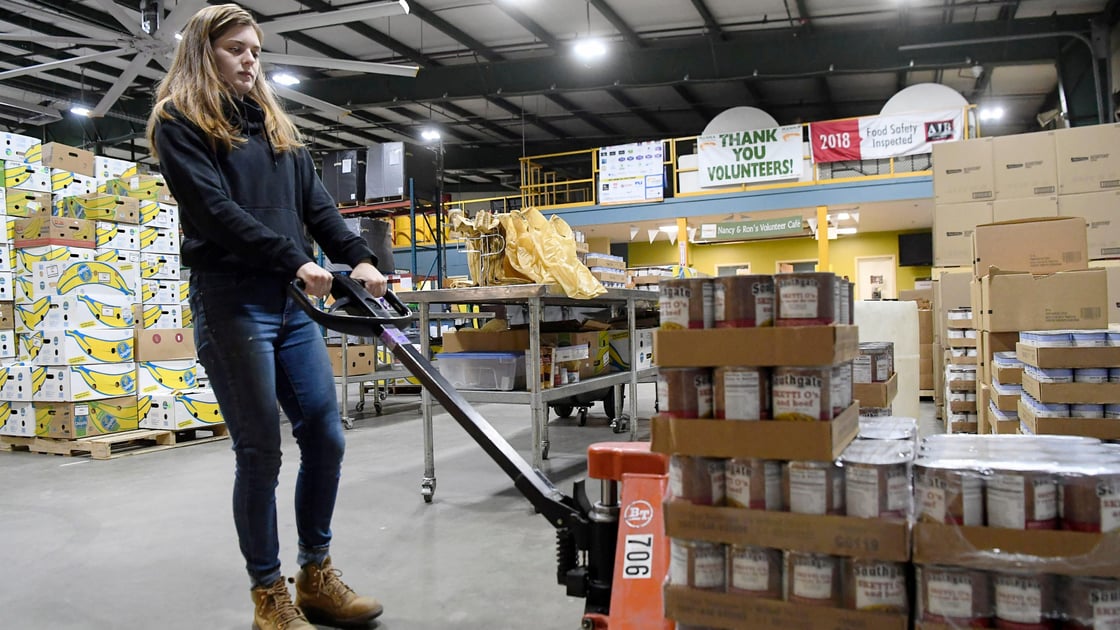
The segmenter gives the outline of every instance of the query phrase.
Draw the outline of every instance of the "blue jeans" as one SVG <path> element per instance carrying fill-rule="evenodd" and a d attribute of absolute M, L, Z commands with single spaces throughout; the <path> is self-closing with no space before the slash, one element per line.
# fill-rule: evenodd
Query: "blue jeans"
<path fill-rule="evenodd" d="M 275 495 L 281 462 L 280 418 L 277 401 L 289 420 L 302 457 L 294 496 L 301 565 L 322 561 L 327 555 L 331 538 L 331 523 L 345 446 L 331 364 L 320 328 L 286 294 L 286 283 L 277 278 L 241 274 L 194 271 L 190 280 L 190 303 L 194 315 L 195 336 L 199 359 L 208 375 L 231 436 L 236 457 L 236 472 L 233 490 L 233 514 L 240 545 L 253 586 L 269 586 L 281 576 Z"/>

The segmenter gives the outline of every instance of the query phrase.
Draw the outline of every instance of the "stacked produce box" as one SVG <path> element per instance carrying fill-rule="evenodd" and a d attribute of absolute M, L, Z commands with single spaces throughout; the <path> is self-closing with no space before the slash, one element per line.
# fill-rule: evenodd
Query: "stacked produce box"
<path fill-rule="evenodd" d="M 909 611 L 906 570 L 909 461 L 914 447 L 907 439 L 852 443 L 860 429 L 857 405 L 852 399 L 851 364 L 859 355 L 858 332 L 849 322 L 851 303 L 832 274 L 782 274 L 731 279 L 699 280 L 687 286 L 662 285 L 662 328 L 655 337 L 662 414 L 653 420 L 652 450 L 671 454 L 669 491 L 665 506 L 666 531 L 670 538 L 670 578 L 665 591 L 666 615 L 684 627 L 785 628 L 840 624 L 871 628 L 905 628 Z M 912 437 L 914 423 L 874 417 L 877 429 L 868 432 L 886 437 Z M 705 304 L 713 304 L 711 316 L 706 318 Z"/>
<path fill-rule="evenodd" d="M 1120 620 L 1120 499 L 1120 457 L 1114 449 L 1093 439 L 1050 436 L 934 436 L 923 441 L 914 469 L 915 502 L 918 522 L 914 530 L 913 560 L 917 568 L 917 628 L 1111 628 Z"/>
<path fill-rule="evenodd" d="M 946 315 L 944 340 L 946 361 L 944 369 L 944 388 L 945 426 L 949 433 L 977 433 L 977 333 L 974 327 L 971 309 L 957 308 L 948 311 Z"/>
<path fill-rule="evenodd" d="M 3 408 L 0 435 L 60 439 L 75 439 L 145 427 L 183 429 L 222 423 L 210 390 L 176 393 L 197 388 L 198 380 L 185 278 L 180 268 L 178 211 L 161 177 L 139 174 L 136 163 L 99 156 L 57 143 L 42 144 L 32 138 L 6 133 L 4 208 L 7 228 L 0 250 L 0 298 L 1 325 L 0 354 L 0 397 Z M 175 402 L 196 411 L 175 415 Z"/>

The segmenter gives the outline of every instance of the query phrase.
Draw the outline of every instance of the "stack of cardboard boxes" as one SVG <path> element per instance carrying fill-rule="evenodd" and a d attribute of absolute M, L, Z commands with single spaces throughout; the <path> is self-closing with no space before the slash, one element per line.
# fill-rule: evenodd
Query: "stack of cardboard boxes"
<path fill-rule="evenodd" d="M 933 368 L 933 393 L 938 415 L 942 420 L 949 418 L 945 408 L 946 396 L 946 368 L 954 355 L 947 347 L 949 336 L 948 330 L 949 312 L 970 309 L 970 283 L 972 276 L 971 270 L 937 269 L 938 274 L 933 283 L 933 341 L 931 349 L 935 364 Z M 968 361 L 966 349 L 965 354 L 958 353 L 958 363 L 962 360 Z"/>
<path fill-rule="evenodd" d="M 945 426 L 949 433 L 976 433 L 978 429 L 977 406 L 977 336 L 971 309 L 952 309 L 947 314 L 944 339 L 946 363 L 944 369 Z"/>
<path fill-rule="evenodd" d="M 135 163 L 103 157 L 76 148 L 5 133 L 4 206 L 7 229 L 0 245 L 0 321 L 4 328 L 0 333 L 0 373 L 6 377 L 0 390 L 0 435 L 28 438 L 73 439 L 145 427 L 181 429 L 222 423 L 211 391 L 197 388 L 202 380 L 196 362 L 185 278 L 180 269 L 178 211 L 160 176 L 139 174 Z"/>
<path fill-rule="evenodd" d="M 930 287 L 912 290 L 905 290 L 900 292 L 899 297 L 900 301 L 915 301 L 918 307 L 919 335 L 919 385 L 920 395 L 927 397 L 934 397 L 934 378 L 933 374 L 935 363 L 933 351 L 933 345 L 935 340 L 934 313 L 935 291 L 932 287 L 932 282 Z"/>

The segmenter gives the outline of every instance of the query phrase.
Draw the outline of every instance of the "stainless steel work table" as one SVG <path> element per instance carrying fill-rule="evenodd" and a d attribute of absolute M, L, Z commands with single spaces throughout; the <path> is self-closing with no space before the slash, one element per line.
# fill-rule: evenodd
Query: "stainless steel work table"
<path fill-rule="evenodd" d="M 636 308 L 640 304 L 657 305 L 658 296 L 656 292 L 626 289 L 608 289 L 605 294 L 586 300 L 570 298 L 556 285 L 530 284 L 522 285 L 419 291 L 402 294 L 401 299 L 418 305 L 418 311 L 422 354 L 429 356 L 430 304 L 495 304 L 525 306 L 528 312 L 530 346 L 527 359 L 527 391 L 490 391 L 466 390 L 459 392 L 470 402 L 529 404 L 531 409 L 531 425 L 534 467 L 540 467 L 548 455 L 549 444 L 547 419 L 549 402 L 611 386 L 615 387 L 616 414 L 622 415 L 618 385 L 630 384 L 628 428 L 631 440 L 635 439 L 637 424 L 637 385 L 640 379 L 649 377 L 656 373 L 656 368 L 613 373 L 553 388 L 542 389 L 539 376 L 541 367 L 540 344 L 541 317 L 544 306 L 624 307 L 627 314 L 631 366 L 637 366 Z M 420 395 L 423 423 L 425 468 L 421 488 L 425 501 L 430 501 L 434 494 L 436 483 L 434 468 L 432 412 L 433 400 L 426 388 Z M 619 423 L 614 426 L 617 432 L 625 431 L 627 427 Z"/>

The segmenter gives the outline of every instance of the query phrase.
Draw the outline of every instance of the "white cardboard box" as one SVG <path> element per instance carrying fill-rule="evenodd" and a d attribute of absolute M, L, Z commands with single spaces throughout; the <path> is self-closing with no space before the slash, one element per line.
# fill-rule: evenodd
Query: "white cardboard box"
<path fill-rule="evenodd" d="M 38 138 L 12 133 L 1 133 L 0 138 L 0 149 L 2 149 L 2 160 L 20 163 L 31 163 L 36 164 L 41 163 L 42 156 L 41 152 L 42 144 Z"/>
<path fill-rule="evenodd" d="M 182 304 L 188 301 L 189 283 L 183 280 L 142 280 L 142 301 L 146 304 Z"/>
<path fill-rule="evenodd" d="M 183 328 L 183 307 L 179 304 L 144 304 L 142 308 L 142 315 L 141 326 L 146 329 L 172 329 Z"/>
<path fill-rule="evenodd" d="M 102 328 L 72 329 L 43 329 L 43 342 L 41 350 L 35 360 L 36 364 L 48 366 L 106 364 L 135 361 L 135 330 L 130 328 Z"/>
<path fill-rule="evenodd" d="M 51 169 L 46 166 L 16 162 L 6 161 L 4 165 L 5 188 L 36 192 L 52 193 Z"/>
<path fill-rule="evenodd" d="M 141 228 L 137 225 L 123 224 L 105 221 L 98 221 L 96 225 L 96 248 L 103 250 L 113 249 L 114 250 L 139 251 L 140 247 L 139 233 Z"/>
<path fill-rule="evenodd" d="M 124 294 L 115 294 L 94 295 L 79 294 L 63 296 L 50 296 L 48 309 L 42 328 L 81 329 L 112 328 L 133 330 L 135 325 L 134 303 Z"/>
<path fill-rule="evenodd" d="M 173 204 L 158 203 L 158 202 L 146 200 L 140 200 L 140 225 L 147 227 L 154 227 L 170 229 L 178 229 L 179 223 L 179 211 L 177 206 Z"/>
<path fill-rule="evenodd" d="M 86 400 L 97 400 L 136 394 L 136 364 L 132 362 L 88 365 L 56 366 L 47 367 L 45 382 L 41 390 L 35 394 L 33 401 L 47 401 L 76 402 Z"/>
<path fill-rule="evenodd" d="M 138 395 L 144 395 L 168 393 L 181 390 L 189 390 L 197 388 L 197 361 L 192 359 L 152 362 L 138 362 L 139 383 L 138 388 Z"/>
<path fill-rule="evenodd" d="M 140 264 L 143 279 L 180 280 L 180 255 L 150 253 L 142 251 Z"/>
<path fill-rule="evenodd" d="M 59 169 L 50 169 L 51 177 L 51 192 L 55 199 L 90 194 L 96 192 L 97 186 L 97 180 L 92 177 Z"/>
<path fill-rule="evenodd" d="M 21 362 L 34 362 L 42 348 L 44 335 L 42 330 L 38 330 L 33 332 L 23 333 L 24 332 L 17 333 L 17 340 L 18 346 L 16 359 Z"/>
<path fill-rule="evenodd" d="M 10 271 L 0 272 L 0 301 L 14 301 L 16 296 L 14 284 L 14 273 Z"/>
<path fill-rule="evenodd" d="M 66 295 L 79 292 L 88 295 L 123 295 L 135 302 L 139 300 L 139 266 L 123 255 L 110 260 L 80 261 L 71 263 L 56 261 L 42 261 L 33 263 L 33 299 L 49 295 Z"/>
<path fill-rule="evenodd" d="M 32 263 L 42 261 L 53 261 L 76 262 L 93 260 L 94 251 L 86 248 L 74 248 L 58 245 L 45 245 L 15 249 L 15 266 L 14 271 L 24 275 L 33 275 Z"/>
<path fill-rule="evenodd" d="M 94 157 L 95 176 L 101 184 L 110 179 L 117 179 L 131 177 L 137 174 L 137 163 L 130 161 L 99 156 Z"/>
<path fill-rule="evenodd" d="M 141 428 L 175 430 L 214 426 L 224 422 L 212 389 L 196 389 L 194 390 L 177 392 L 173 394 L 159 394 L 148 396 L 141 396 L 140 409 L 148 407 L 148 411 L 140 423 Z"/>
<path fill-rule="evenodd" d="M 13 330 L 0 330 L 0 361 L 8 361 L 16 359 L 18 352 L 18 340 L 17 333 Z"/>
<path fill-rule="evenodd" d="M 34 392 L 41 388 L 45 380 L 45 367 L 22 361 L 20 362 L 10 362 L 0 365 L 0 400 L 29 402 L 33 399 Z"/>
<path fill-rule="evenodd" d="M 149 225 L 142 227 L 140 233 L 140 249 L 143 253 L 179 255 L 180 245 L 179 233 L 177 229 L 156 227 Z"/>
<path fill-rule="evenodd" d="M 0 435 L 23 437 L 34 437 L 36 433 L 36 416 L 31 402 L 0 401 Z"/>

